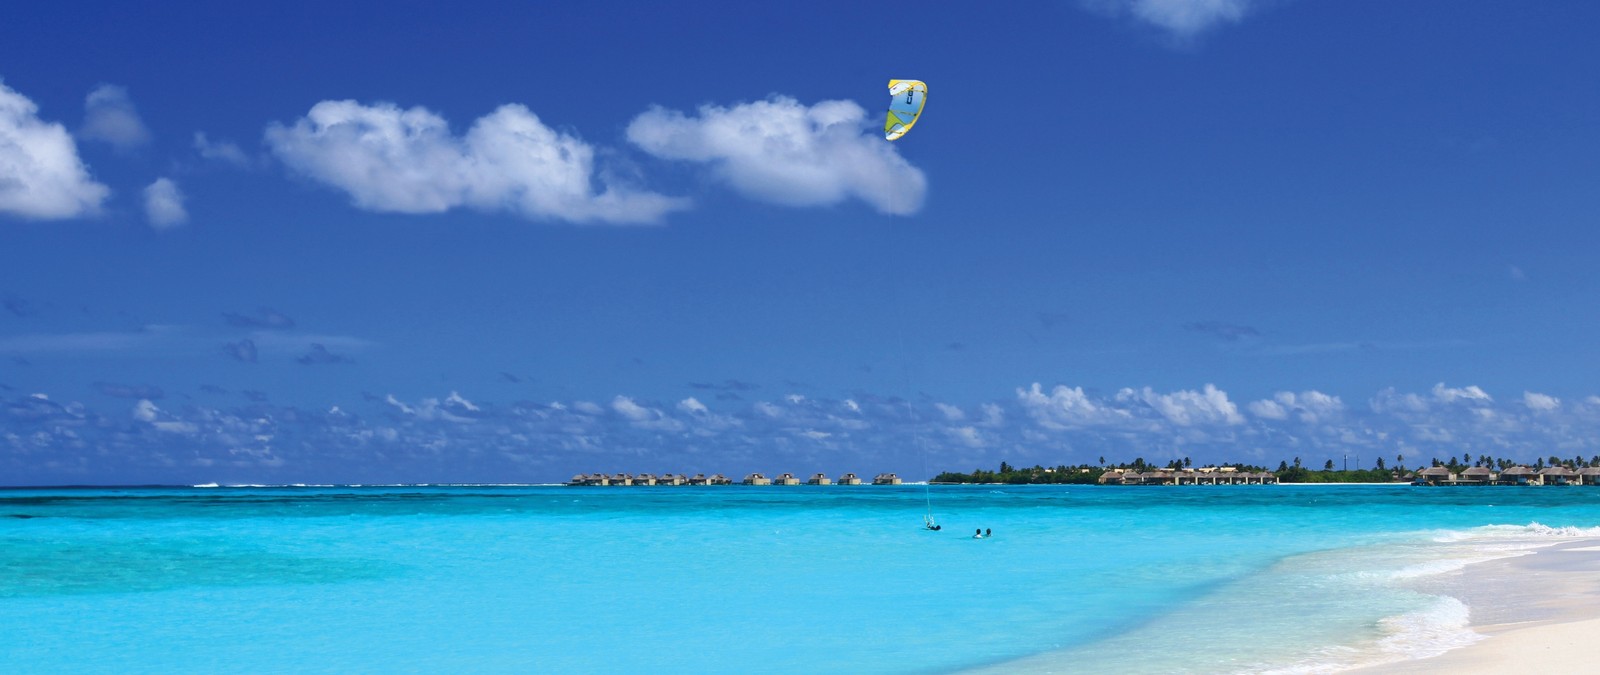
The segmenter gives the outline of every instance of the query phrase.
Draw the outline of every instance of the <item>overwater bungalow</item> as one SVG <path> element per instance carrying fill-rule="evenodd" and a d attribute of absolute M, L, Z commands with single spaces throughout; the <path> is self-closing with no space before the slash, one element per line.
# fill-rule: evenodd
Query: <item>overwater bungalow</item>
<path fill-rule="evenodd" d="M 608 482 L 607 477 L 603 474 L 596 474 L 592 475 L 586 473 L 575 475 L 568 484 L 572 486 L 579 486 L 606 485 Z"/>
<path fill-rule="evenodd" d="M 900 485 L 904 482 L 894 473 L 883 473 L 876 476 L 873 480 L 873 485 Z"/>
<path fill-rule="evenodd" d="M 709 478 L 709 485 L 731 485 L 733 481 L 721 474 L 715 474 Z"/>
<path fill-rule="evenodd" d="M 1489 467 L 1475 466 L 1464 470 L 1459 475 L 1457 479 L 1458 483 L 1466 485 L 1492 485 L 1498 476 Z"/>
<path fill-rule="evenodd" d="M 1438 485 L 1451 484 L 1455 482 L 1457 478 L 1456 474 L 1447 467 L 1443 466 L 1433 466 L 1416 472 L 1416 484 Z"/>
<path fill-rule="evenodd" d="M 1542 476 L 1538 475 L 1533 469 L 1525 466 L 1514 466 L 1499 473 L 1499 484 L 1522 485 L 1542 485 Z"/>
<path fill-rule="evenodd" d="M 702 473 L 699 473 L 687 479 L 686 484 L 693 486 L 703 486 L 709 484 L 709 479 Z"/>
<path fill-rule="evenodd" d="M 626 473 L 618 473 L 609 477 L 608 481 L 610 485 L 616 485 L 629 486 L 633 484 L 633 477 Z"/>
<path fill-rule="evenodd" d="M 845 473 L 837 480 L 837 484 L 842 485 L 856 486 L 862 484 L 861 480 L 855 473 Z"/>
<path fill-rule="evenodd" d="M 667 473 L 659 476 L 656 480 L 656 485 L 668 485 L 673 486 L 682 485 L 687 478 L 677 474 Z"/>
<path fill-rule="evenodd" d="M 796 477 L 790 473 L 785 472 L 773 479 L 772 483 L 775 485 L 790 486 L 798 485 L 802 482 Z"/>
<path fill-rule="evenodd" d="M 1576 484 L 1576 480 L 1579 476 L 1576 472 L 1563 466 L 1552 466 L 1539 471 L 1538 474 L 1542 479 L 1542 484 L 1547 485 L 1569 485 Z"/>
<path fill-rule="evenodd" d="M 652 486 L 657 484 L 657 478 L 653 474 L 647 473 L 642 473 L 633 477 L 632 485 Z"/>
<path fill-rule="evenodd" d="M 1120 470 L 1109 470 L 1102 474 L 1097 480 L 1098 483 L 1104 485 L 1120 485 L 1124 484 L 1124 473 Z"/>
<path fill-rule="evenodd" d="M 810 485 L 830 485 L 832 481 L 823 473 L 813 474 L 807 482 Z"/>
<path fill-rule="evenodd" d="M 1586 467 L 1578 470 L 1577 472 L 1580 484 L 1588 486 L 1600 485 L 1600 467 Z"/>
<path fill-rule="evenodd" d="M 743 478 L 743 484 L 754 486 L 767 486 L 772 484 L 772 480 L 759 473 L 752 473 Z"/>

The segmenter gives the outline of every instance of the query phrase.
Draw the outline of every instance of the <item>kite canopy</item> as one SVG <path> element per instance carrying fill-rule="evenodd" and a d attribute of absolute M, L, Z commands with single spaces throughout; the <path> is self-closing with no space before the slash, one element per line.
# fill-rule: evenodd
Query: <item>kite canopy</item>
<path fill-rule="evenodd" d="M 888 84 L 891 99 L 885 126 L 885 135 L 887 140 L 894 141 L 905 135 L 916 122 L 924 106 L 927 94 L 927 85 L 921 81 L 891 79 Z"/>

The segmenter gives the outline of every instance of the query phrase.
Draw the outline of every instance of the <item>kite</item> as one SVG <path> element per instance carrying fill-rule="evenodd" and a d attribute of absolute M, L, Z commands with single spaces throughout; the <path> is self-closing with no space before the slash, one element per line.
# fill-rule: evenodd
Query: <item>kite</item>
<path fill-rule="evenodd" d="M 925 104 L 927 93 L 927 85 L 921 81 L 891 79 L 888 84 L 891 99 L 885 126 L 885 135 L 887 140 L 894 141 L 905 135 L 916 122 Z"/>

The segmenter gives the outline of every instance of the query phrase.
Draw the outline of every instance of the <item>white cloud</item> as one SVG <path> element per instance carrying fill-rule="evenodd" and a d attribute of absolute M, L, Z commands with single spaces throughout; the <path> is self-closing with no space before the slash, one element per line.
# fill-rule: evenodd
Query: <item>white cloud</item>
<path fill-rule="evenodd" d="M 158 230 L 174 227 L 187 222 L 188 215 L 183 205 L 184 196 L 174 181 L 164 177 L 158 179 L 144 189 L 145 209 L 147 218 L 151 225 Z"/>
<path fill-rule="evenodd" d="M 1285 420 L 1288 416 L 1288 410 L 1281 404 L 1272 400 L 1259 400 L 1247 404 L 1247 408 L 1250 412 L 1258 417 L 1275 420 Z"/>
<path fill-rule="evenodd" d="M 1259 0 L 1080 0 L 1081 5 L 1093 11 L 1112 16 L 1129 16 L 1160 28 L 1179 38 L 1189 38 L 1222 23 L 1238 23 L 1251 11 L 1263 3 Z"/>
<path fill-rule="evenodd" d="M 1434 398 L 1442 403 L 1470 402 L 1493 403 L 1492 397 L 1479 387 L 1474 385 L 1463 388 L 1447 388 L 1442 382 L 1437 384 L 1431 389 Z"/>
<path fill-rule="evenodd" d="M 265 139 L 271 151 L 293 171 L 348 193 L 356 207 L 379 212 L 438 213 L 462 206 L 488 212 L 509 211 L 528 218 L 574 222 L 657 223 L 666 213 L 687 207 L 685 200 L 630 188 L 599 175 L 603 188 L 596 193 L 595 149 L 579 139 L 547 127 L 523 105 L 506 105 L 477 120 L 464 136 L 454 136 L 444 118 L 420 106 L 405 110 L 387 102 L 369 106 L 347 100 L 319 102 L 291 127 L 273 123 L 266 128 Z"/>
<path fill-rule="evenodd" d="M 953 441 L 969 448 L 980 448 L 986 445 L 984 437 L 975 427 L 969 426 L 963 426 L 961 427 L 954 427 L 945 429 L 946 435 Z"/>
<path fill-rule="evenodd" d="M 1544 394 L 1524 391 L 1524 402 L 1527 407 L 1533 410 L 1540 411 L 1550 411 L 1558 409 L 1561 403 L 1559 398 Z"/>
<path fill-rule="evenodd" d="M 1090 399 L 1080 387 L 1069 388 L 1059 384 L 1048 394 L 1044 393 L 1040 383 L 1034 382 L 1029 389 L 1016 389 L 1018 403 L 1041 425 L 1053 429 L 1063 429 L 1080 426 L 1112 423 L 1132 419 L 1127 411 L 1102 405 Z"/>
<path fill-rule="evenodd" d="M 661 410 L 640 405 L 635 400 L 628 396 L 618 395 L 613 399 L 612 408 L 632 425 L 639 428 L 666 431 L 676 431 L 682 428 L 682 423 L 668 416 Z"/>
<path fill-rule="evenodd" d="M 44 122 L 37 117 L 37 108 L 31 100 L 0 83 L 0 212 L 36 219 L 60 219 L 95 213 L 110 193 L 107 187 L 92 180 L 79 156 L 73 139 L 60 124 Z"/>
<path fill-rule="evenodd" d="M 709 409 L 702 403 L 692 396 L 679 402 L 677 406 L 680 411 L 693 415 L 703 415 L 709 413 Z"/>
<path fill-rule="evenodd" d="M 1326 422 L 1336 418 L 1344 412 L 1345 408 L 1341 398 L 1312 390 L 1296 394 L 1292 392 L 1277 392 L 1272 400 L 1258 400 L 1247 405 L 1247 409 L 1253 414 L 1260 418 L 1276 420 L 1286 420 L 1292 412 L 1300 421 L 1312 424 Z"/>
<path fill-rule="evenodd" d="M 1146 386 L 1143 390 L 1122 389 L 1117 396 L 1118 402 L 1140 401 L 1149 406 L 1169 421 L 1180 426 L 1211 423 L 1239 424 L 1244 421 L 1237 408 L 1228 398 L 1226 393 L 1211 384 L 1206 384 L 1202 391 L 1182 390 L 1163 395 Z"/>
<path fill-rule="evenodd" d="M 211 142 L 205 133 L 196 131 L 193 138 L 193 146 L 196 152 L 204 159 L 223 162 L 241 168 L 248 167 L 252 161 L 236 143 L 225 141 Z"/>
<path fill-rule="evenodd" d="M 629 140 L 648 153 L 661 158 L 709 164 L 715 175 L 747 198 L 789 206 L 826 206 L 857 198 L 883 213 L 905 215 L 920 210 L 926 190 L 925 175 L 910 164 L 871 125 L 865 110 L 852 101 L 824 101 L 808 107 L 788 97 L 774 97 L 769 100 L 737 104 L 730 108 L 710 105 L 701 107 L 696 118 L 658 107 L 636 117 L 626 130 Z"/>
<path fill-rule="evenodd" d="M 102 83 L 88 94 L 85 101 L 85 121 L 79 135 L 85 139 L 109 143 L 119 150 L 129 150 L 149 142 L 151 136 L 139 116 L 124 87 Z"/>
<path fill-rule="evenodd" d="M 943 403 L 934 403 L 935 407 L 943 414 L 948 421 L 959 421 L 965 419 L 965 413 L 959 407 Z"/>
<path fill-rule="evenodd" d="M 1370 402 L 1370 406 L 1373 411 L 1379 413 L 1401 412 L 1410 413 L 1417 413 L 1426 412 L 1429 408 L 1427 401 L 1419 395 L 1414 393 L 1399 393 L 1394 387 L 1388 387 L 1378 393 Z"/>

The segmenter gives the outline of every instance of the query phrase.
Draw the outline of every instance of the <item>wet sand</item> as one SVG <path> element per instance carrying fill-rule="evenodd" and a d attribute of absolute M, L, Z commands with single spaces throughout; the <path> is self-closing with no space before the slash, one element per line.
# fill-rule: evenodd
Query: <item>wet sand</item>
<path fill-rule="evenodd" d="M 1486 637 L 1474 644 L 1433 657 L 1360 669 L 1356 673 L 1593 673 L 1600 669 L 1593 660 L 1592 648 L 1600 630 L 1600 539 L 1586 539 L 1540 548 L 1530 554 L 1469 565 L 1449 578 L 1430 581 L 1424 589 L 1451 595 L 1466 603 L 1471 613 L 1471 628 Z"/>

